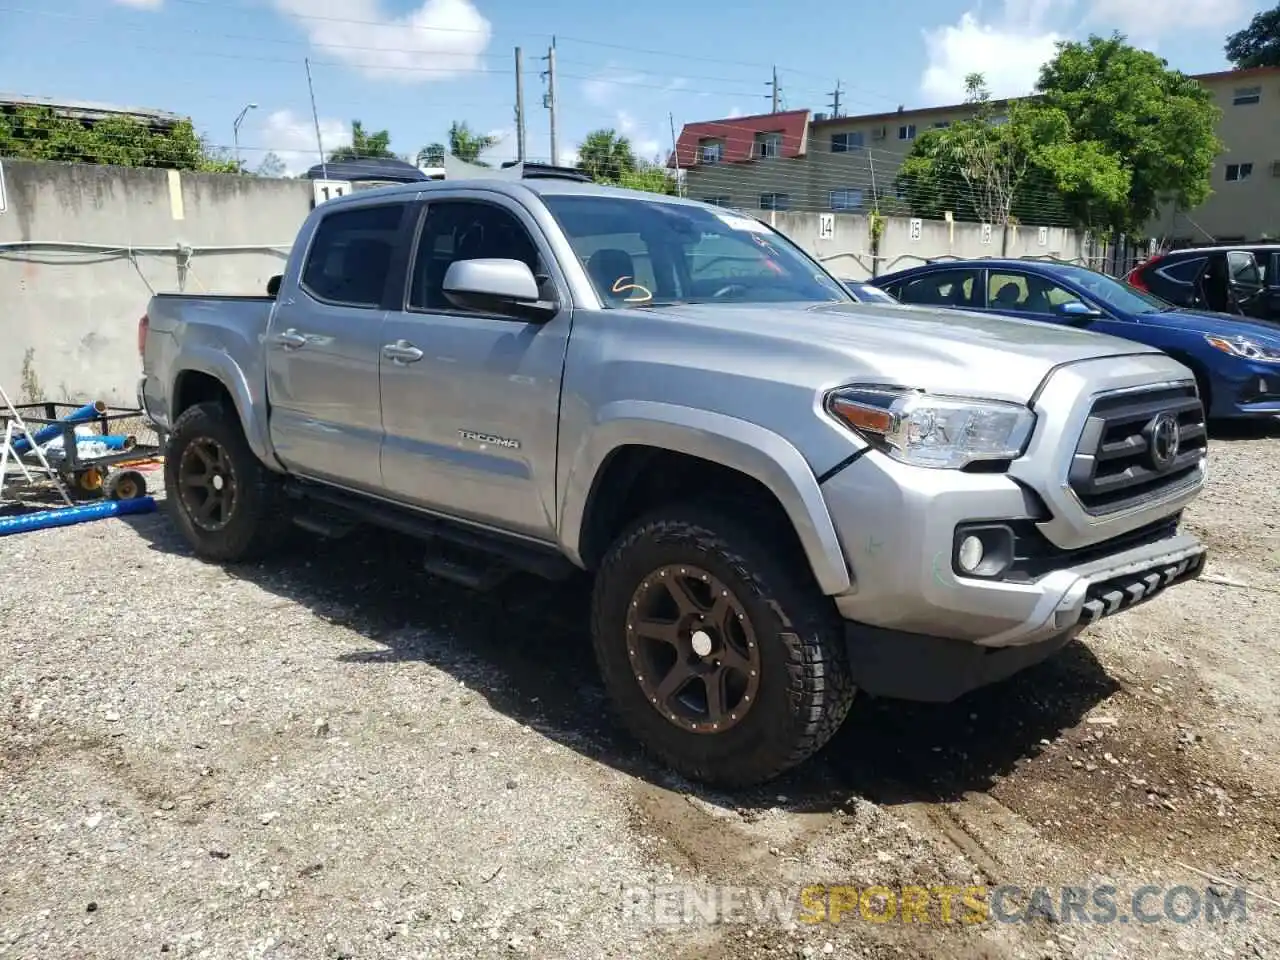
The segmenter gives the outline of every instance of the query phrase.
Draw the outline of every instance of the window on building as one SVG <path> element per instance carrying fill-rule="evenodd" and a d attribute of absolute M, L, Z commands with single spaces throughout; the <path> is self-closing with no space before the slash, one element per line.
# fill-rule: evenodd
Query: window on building
<path fill-rule="evenodd" d="M 764 193 L 760 195 L 759 204 L 760 209 L 767 210 L 784 211 L 789 209 L 789 195 L 781 193 Z"/>
<path fill-rule="evenodd" d="M 1246 180 L 1252 176 L 1253 168 L 1253 163 L 1240 163 L 1238 164 L 1227 164 L 1225 180 L 1229 182 L 1236 182 Z"/>
<path fill-rule="evenodd" d="M 916 124 L 906 124 L 899 127 L 898 132 L 898 140 L 913 140 L 916 136 Z"/>
<path fill-rule="evenodd" d="M 844 211 L 861 209 L 863 201 L 863 190 L 856 188 L 831 190 L 829 200 L 830 209 L 834 211 Z"/>
<path fill-rule="evenodd" d="M 406 205 L 397 203 L 337 211 L 325 216 L 317 228 L 300 281 L 302 288 L 314 298 L 328 303 L 373 309 L 381 303 L 389 274 L 392 256 Z"/>
<path fill-rule="evenodd" d="M 780 133 L 757 134 L 755 142 L 755 155 L 759 158 L 781 157 L 782 137 Z"/>
<path fill-rule="evenodd" d="M 944 120 L 942 121 L 938 121 L 933 123 L 933 127 L 936 129 L 942 129 L 947 128 L 951 126 L 951 121 Z"/>
<path fill-rule="evenodd" d="M 731 204 L 731 197 L 727 195 L 714 196 L 701 198 L 702 202 L 721 207 L 729 207 Z"/>
<path fill-rule="evenodd" d="M 700 153 L 700 162 L 706 164 L 713 164 L 721 162 L 723 154 L 723 144 L 719 142 L 705 142 L 700 145 L 699 151 Z"/>
<path fill-rule="evenodd" d="M 863 149 L 865 144 L 864 132 L 854 132 L 836 133 L 831 135 L 831 152 L 851 152 Z"/>
<path fill-rule="evenodd" d="M 1255 87 L 1235 88 L 1233 95 L 1233 105 L 1237 106 L 1246 105 L 1251 105 L 1260 103 L 1262 89 L 1260 85 Z"/>

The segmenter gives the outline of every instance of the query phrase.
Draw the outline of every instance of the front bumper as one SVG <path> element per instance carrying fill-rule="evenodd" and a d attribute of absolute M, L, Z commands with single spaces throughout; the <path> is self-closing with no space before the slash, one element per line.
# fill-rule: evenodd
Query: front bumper
<path fill-rule="evenodd" d="M 1170 515 L 1148 535 L 1139 530 L 1079 549 L 1053 549 L 1048 562 L 1022 579 L 984 579 L 960 575 L 952 563 L 956 527 L 970 522 L 1015 520 L 1032 529 L 1045 526 L 1043 509 L 1034 495 L 1006 475 L 912 468 L 871 452 L 823 484 L 823 491 L 853 573 L 854 589 L 834 598 L 842 617 L 855 624 L 897 634 L 957 640 L 981 649 L 1032 646 L 1140 603 L 1173 584 L 1200 575 L 1206 550 L 1193 536 L 1176 532 Z"/>

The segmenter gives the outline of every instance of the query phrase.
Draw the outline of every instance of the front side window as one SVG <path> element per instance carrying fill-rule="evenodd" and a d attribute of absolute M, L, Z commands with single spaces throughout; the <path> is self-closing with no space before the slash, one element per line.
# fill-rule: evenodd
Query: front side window
<path fill-rule="evenodd" d="M 429 203 L 417 246 L 408 303 L 411 310 L 450 311 L 457 309 L 445 296 L 443 290 L 444 279 L 450 265 L 459 260 L 494 258 L 519 260 L 527 265 L 547 294 L 550 280 L 536 245 L 523 225 L 512 213 L 494 204 L 465 200 L 442 200 Z"/>
<path fill-rule="evenodd" d="M 1038 276 L 1026 274 L 993 271 L 989 274 L 988 289 L 989 304 L 993 309 L 1016 311 L 1048 316 L 1061 315 L 1064 304 L 1080 302 L 1080 297 L 1066 289 Z"/>
<path fill-rule="evenodd" d="M 334 211 L 323 218 L 316 230 L 300 279 L 300 285 L 308 293 L 319 300 L 346 306 L 377 308 L 382 300 L 390 270 L 391 262 L 405 207 L 402 202 Z"/>
<path fill-rule="evenodd" d="M 899 300 L 905 303 L 921 305 L 932 305 L 969 308 L 983 306 L 980 271 L 969 269 L 958 269 L 933 272 L 919 278 L 903 282 L 897 294 Z"/>
<path fill-rule="evenodd" d="M 607 307 L 648 306 L 703 302 L 744 303 L 848 301 L 852 299 L 840 285 L 782 234 L 751 218 L 703 206 L 633 198 L 547 194 L 542 199 L 583 265 L 597 294 Z"/>

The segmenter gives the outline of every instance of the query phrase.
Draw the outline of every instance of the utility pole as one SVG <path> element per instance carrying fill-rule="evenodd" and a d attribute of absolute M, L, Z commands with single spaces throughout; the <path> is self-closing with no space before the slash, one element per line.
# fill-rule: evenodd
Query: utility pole
<path fill-rule="evenodd" d="M 780 92 L 776 66 L 774 66 L 772 72 L 772 79 L 770 83 L 772 90 L 772 104 L 771 113 L 777 113 L 779 109 L 779 98 Z"/>
<path fill-rule="evenodd" d="M 832 94 L 833 98 L 832 105 L 832 117 L 837 118 L 841 116 L 840 111 L 840 98 L 841 94 L 840 81 L 837 79 L 836 87 Z"/>
<path fill-rule="evenodd" d="M 551 166 L 558 166 L 557 126 L 556 84 L 555 71 L 555 38 L 553 34 L 551 45 L 545 58 L 548 64 L 548 69 L 541 74 L 548 82 L 548 90 L 543 99 L 544 105 L 550 112 L 550 138 Z"/>
<path fill-rule="evenodd" d="M 304 58 L 311 105 L 317 141 L 317 146 L 322 172 L 322 178 L 327 180 L 327 164 L 322 139 L 310 67 L 309 58 Z"/>
<path fill-rule="evenodd" d="M 515 117 L 517 136 L 517 144 L 518 162 L 524 163 L 526 156 L 525 121 L 523 93 L 522 66 L 522 47 L 516 46 L 514 50 L 515 64 L 516 97 L 515 106 Z"/>

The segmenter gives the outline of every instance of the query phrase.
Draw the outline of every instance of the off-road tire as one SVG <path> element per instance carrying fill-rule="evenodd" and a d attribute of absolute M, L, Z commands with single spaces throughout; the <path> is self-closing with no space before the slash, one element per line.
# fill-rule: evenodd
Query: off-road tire
<path fill-rule="evenodd" d="M 196 555 L 205 560 L 223 563 L 235 563 L 261 559 L 282 548 L 290 541 L 293 529 L 288 505 L 283 494 L 282 478 L 265 467 L 249 447 L 236 413 L 220 402 L 205 402 L 190 407 L 177 418 L 166 441 L 164 476 L 169 513 Z M 179 467 L 186 447 L 202 439 L 213 440 L 227 452 L 234 472 L 238 500 L 225 526 L 216 531 L 205 530 L 196 524 L 185 507 L 179 488 Z"/>
<path fill-rule="evenodd" d="M 596 576 L 592 599 L 592 640 L 602 679 L 622 724 L 652 755 L 686 778 L 721 787 L 746 787 L 765 783 L 809 758 L 831 738 L 845 720 L 855 694 L 844 646 L 841 619 L 812 577 L 801 553 L 798 565 L 788 563 L 792 553 L 768 548 L 741 520 L 712 506 L 696 504 L 663 508 L 636 521 L 620 535 L 605 555 Z M 761 677 L 756 699 L 747 716 L 730 729 L 719 733 L 690 733 L 668 720 L 649 702 L 629 661 L 626 614 L 636 588 L 659 567 L 684 563 L 707 570 L 737 595 L 748 615 L 760 647 Z"/>

